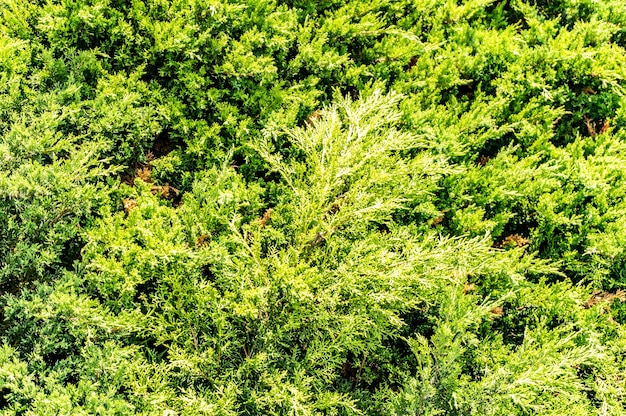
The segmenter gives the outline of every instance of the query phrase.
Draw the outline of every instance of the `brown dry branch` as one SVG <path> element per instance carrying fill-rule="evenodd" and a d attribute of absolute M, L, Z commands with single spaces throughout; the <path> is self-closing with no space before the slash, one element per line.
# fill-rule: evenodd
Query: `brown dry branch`
<path fill-rule="evenodd" d="M 463 293 L 466 294 L 470 293 L 474 291 L 476 287 L 476 285 L 472 283 L 467 282 L 464 284 Z"/>
<path fill-rule="evenodd" d="M 307 117 L 306 122 L 307 126 L 312 126 L 315 122 L 321 118 L 322 114 L 321 110 L 318 109 L 314 111 Z"/>
<path fill-rule="evenodd" d="M 196 247 L 201 247 L 206 245 L 211 239 L 211 235 L 209 234 L 204 234 L 197 237 L 196 243 Z"/>
<path fill-rule="evenodd" d="M 273 211 L 272 208 L 268 208 L 263 215 L 259 220 L 261 227 L 265 227 L 266 224 L 270 219 Z"/>
<path fill-rule="evenodd" d="M 596 91 L 591 88 L 592 87 L 586 86 L 584 88 L 583 86 L 582 92 L 588 95 L 595 95 L 596 93 Z"/>
<path fill-rule="evenodd" d="M 161 186 L 155 185 L 151 187 L 151 192 L 156 195 L 157 193 L 161 197 L 165 199 L 172 199 L 179 195 L 180 191 L 166 183 L 166 184 Z"/>
<path fill-rule="evenodd" d="M 513 234 L 505 237 L 503 241 L 495 246 L 499 248 L 514 247 L 522 247 L 528 245 L 530 241 L 526 238 L 523 237 L 518 234 Z"/>
<path fill-rule="evenodd" d="M 620 289 L 614 293 L 603 291 L 594 291 L 588 299 L 583 303 L 583 307 L 587 309 L 592 307 L 600 303 L 608 302 L 612 302 L 617 299 L 623 302 L 626 301 L 626 290 Z"/>
<path fill-rule="evenodd" d="M 134 199 L 128 198 L 123 200 L 123 206 L 124 210 L 127 215 L 130 214 L 131 211 L 137 207 L 137 203 Z"/>
<path fill-rule="evenodd" d="M 585 124 L 587 128 L 588 132 L 591 137 L 595 137 L 597 134 L 595 124 L 591 118 L 590 118 L 586 115 L 584 115 Z"/>

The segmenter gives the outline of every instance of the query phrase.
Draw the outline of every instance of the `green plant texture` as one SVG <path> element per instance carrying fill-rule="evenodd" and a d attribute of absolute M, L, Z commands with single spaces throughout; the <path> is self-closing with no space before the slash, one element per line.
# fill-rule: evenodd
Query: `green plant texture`
<path fill-rule="evenodd" d="M 626 415 L 626 2 L 620 0 L 4 0 L 0 2 L 0 415 L 403 415 L 427 416 Z"/>

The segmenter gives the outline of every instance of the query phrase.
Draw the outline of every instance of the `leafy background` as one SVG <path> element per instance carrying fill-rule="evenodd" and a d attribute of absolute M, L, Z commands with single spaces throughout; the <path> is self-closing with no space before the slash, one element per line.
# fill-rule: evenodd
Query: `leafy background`
<path fill-rule="evenodd" d="M 232 1 L 210 0 L 4 0 L 0 5 L 0 403 L 2 414 L 291 415 L 327 414 L 468 415 L 625 415 L 626 297 L 626 97 L 626 7 L 621 0 Z"/>

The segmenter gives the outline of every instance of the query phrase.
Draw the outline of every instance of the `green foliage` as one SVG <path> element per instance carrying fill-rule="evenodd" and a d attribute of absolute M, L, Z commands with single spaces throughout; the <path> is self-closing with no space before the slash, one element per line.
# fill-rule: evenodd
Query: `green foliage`
<path fill-rule="evenodd" d="M 17 121 L 6 134 L 0 148 L 2 156 L 0 179 L 0 213 L 2 225 L 0 229 L 0 285 L 3 291 L 13 292 L 33 280 L 50 277 L 58 267 L 68 267 L 72 264 L 76 241 L 79 237 L 80 223 L 93 214 L 106 192 L 92 182 L 99 177 L 110 174 L 113 170 L 102 168 L 103 161 L 98 159 L 99 149 L 95 143 L 77 146 L 72 138 L 53 133 L 48 126 L 58 122 L 49 111 L 40 115 L 37 120 Z"/>
<path fill-rule="evenodd" d="M 111 0 L 49 1 L 5 0 L 0 5 L 0 407 L 2 414 L 329 415 L 361 414 L 434 415 L 625 414 L 624 358 L 626 282 L 625 79 L 626 6 L 619 0 L 528 0 L 329 1 Z"/>
<path fill-rule="evenodd" d="M 408 340 L 411 349 L 418 359 L 418 376 L 407 381 L 405 391 L 395 399 L 395 413 L 400 414 L 559 414 L 565 411 L 569 414 L 593 414 L 601 409 L 609 414 L 623 414 L 623 396 L 622 383 L 613 371 L 624 366 L 620 355 L 615 355 L 600 334 L 604 332 L 613 340 L 620 339 L 622 329 L 602 312 L 589 313 L 580 306 L 587 295 L 585 290 L 576 289 L 567 284 L 548 286 L 541 284 L 522 287 L 498 308 L 489 310 L 490 305 L 482 305 L 478 309 L 475 304 L 456 298 L 452 304 L 446 304 L 442 315 L 443 321 L 429 340 L 421 336 Z M 514 345 L 511 331 L 515 325 L 521 331 Z M 495 327 L 502 331 L 491 332 Z M 468 364 L 473 370 L 467 371 Z"/>

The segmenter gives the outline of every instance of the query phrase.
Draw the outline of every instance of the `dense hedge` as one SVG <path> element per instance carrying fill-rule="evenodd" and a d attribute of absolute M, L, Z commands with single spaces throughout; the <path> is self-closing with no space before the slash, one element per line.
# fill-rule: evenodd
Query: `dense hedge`
<path fill-rule="evenodd" d="M 292 415 L 324 414 L 471 415 L 626 415 L 626 164 L 626 4 L 621 0 L 348 0 L 344 1 L 212 0 L 3 0 L 0 5 L 0 403 L 1 414 Z"/>

